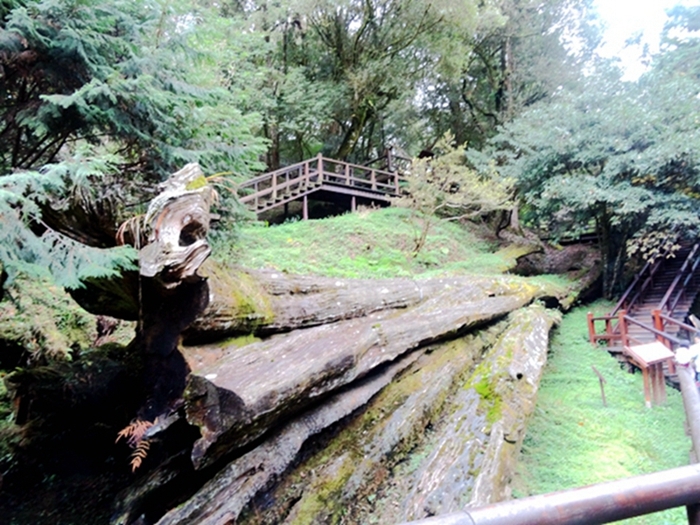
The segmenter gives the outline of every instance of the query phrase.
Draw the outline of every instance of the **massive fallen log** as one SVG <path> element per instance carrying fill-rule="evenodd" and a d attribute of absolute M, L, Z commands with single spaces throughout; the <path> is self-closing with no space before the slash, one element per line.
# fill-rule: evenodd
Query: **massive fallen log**
<path fill-rule="evenodd" d="M 186 410 L 188 421 L 201 429 L 202 437 L 195 445 L 191 456 L 196 467 L 208 464 L 233 447 L 242 447 L 258 437 L 277 421 L 301 410 L 326 394 L 364 376 L 374 369 L 424 345 L 453 336 L 498 318 L 531 302 L 535 297 L 535 289 L 518 280 L 510 283 L 497 279 L 491 281 L 491 289 L 498 289 L 499 293 L 474 294 L 472 286 L 450 287 L 411 309 L 397 313 L 384 312 L 300 331 L 239 348 L 235 345 L 220 344 L 209 347 L 184 350 L 193 372 L 188 385 Z"/>
<path fill-rule="evenodd" d="M 405 354 L 362 380 L 355 381 L 297 416 L 282 416 L 283 425 L 258 445 L 223 468 L 189 500 L 166 514 L 157 524 L 292 523 L 331 523 L 343 516 L 351 523 L 366 523 L 372 517 L 385 524 L 439 512 L 459 511 L 467 502 L 502 497 L 524 434 L 525 424 L 534 406 L 534 399 L 547 350 L 547 335 L 555 316 L 540 307 L 522 309 L 483 332 Z M 315 436 L 366 404 L 358 416 L 347 421 L 331 441 L 308 446 Z M 275 501 L 274 505 L 250 506 L 255 501 Z M 384 499 L 375 497 L 365 498 L 369 494 L 385 494 Z M 303 455 L 304 446 L 314 451 Z M 389 474 L 395 468 L 401 473 Z"/>
<path fill-rule="evenodd" d="M 514 276 L 368 280 L 292 276 L 272 271 L 238 269 L 208 260 L 209 206 L 214 196 L 198 168 L 192 164 L 170 178 L 143 219 L 129 222 L 119 235 L 139 249 L 139 271 L 91 284 L 75 296 L 90 311 L 138 321 L 135 338 L 127 349 L 109 352 L 92 363 L 67 364 L 83 388 L 72 392 L 70 411 L 80 419 L 93 387 L 102 381 L 104 393 L 95 410 L 106 414 L 115 407 L 137 419 L 137 429 L 124 434 L 136 446 L 147 440 L 155 444 L 132 483 L 115 498 L 114 523 L 170 523 L 224 523 L 254 511 L 255 500 L 274 491 L 284 495 L 291 522 L 320 505 L 316 492 L 342 506 L 362 491 L 377 468 L 382 472 L 391 457 L 399 458 L 419 442 L 417 435 L 433 427 L 452 454 L 441 454 L 421 466 L 420 494 L 406 494 L 403 515 L 421 516 L 422 509 L 449 509 L 446 472 L 471 473 L 475 466 L 459 462 L 478 448 L 483 472 L 502 472 L 504 462 L 492 459 L 516 449 L 530 405 L 523 401 L 503 401 L 504 422 L 487 422 L 481 380 L 495 374 L 500 382 L 487 385 L 498 397 L 533 395 L 551 317 L 536 306 L 507 322 L 500 320 L 542 297 L 558 294 Z M 367 437 L 358 434 L 352 439 L 371 451 L 367 462 L 341 438 L 335 455 L 316 459 L 313 467 L 300 475 L 305 480 L 287 493 L 281 476 L 311 454 L 320 441 L 352 422 L 361 416 Z M 458 421 L 470 420 L 473 441 L 465 448 L 456 447 L 459 429 L 439 426 L 436 416 L 444 405 Z M 473 494 L 504 491 L 504 487 L 481 480 Z M 113 420 L 100 423 L 113 449 Z M 330 488 L 313 481 L 317 470 L 330 480 Z M 58 394 L 48 406 L 47 412 L 64 403 Z M 472 367 L 481 362 L 493 367 L 493 374 Z M 321 510 L 313 520 L 324 523 L 329 513 Z M 349 479 L 347 465 L 360 464 Z M 515 351 L 510 345 L 511 338 L 520 341 Z M 102 380 L 104 370 L 110 371 L 109 382 Z M 51 383 L 60 391 L 61 378 Z M 498 338 L 506 328 L 509 339 Z M 487 444 L 487 434 L 497 437 Z"/>
<path fill-rule="evenodd" d="M 282 439 L 276 446 L 285 451 L 282 461 L 291 462 L 305 440 L 337 423 L 362 406 L 403 370 L 417 360 L 434 342 L 452 339 L 505 316 L 531 302 L 539 292 L 523 279 L 492 278 L 489 286 L 477 279 L 484 288 L 479 294 L 464 281 L 464 288 L 455 285 L 456 281 L 435 280 L 432 284 L 424 283 L 425 289 L 440 290 L 413 307 L 399 310 L 376 312 L 365 316 L 279 334 L 241 347 L 239 340 L 182 348 L 192 369 L 185 395 L 184 413 L 188 423 L 198 428 L 201 435 L 190 450 L 192 465 L 204 472 L 217 468 L 221 461 L 236 457 L 262 439 Z M 168 491 L 167 486 L 182 485 L 182 474 L 165 466 L 119 497 L 118 522 L 128 523 L 141 513 L 146 503 L 142 495 L 154 490 Z M 268 474 L 239 480 L 249 487 L 268 484 L 274 472 L 286 468 L 281 464 L 259 467 Z M 254 463 L 267 454 L 264 447 L 245 460 Z M 258 470 L 241 467 L 246 478 Z M 291 434 L 279 434 L 281 426 L 289 425 Z M 374 281 L 374 288 L 381 287 L 384 281 Z M 196 480 L 197 474 L 189 473 L 185 477 Z M 348 287 L 360 284 L 347 280 Z"/>

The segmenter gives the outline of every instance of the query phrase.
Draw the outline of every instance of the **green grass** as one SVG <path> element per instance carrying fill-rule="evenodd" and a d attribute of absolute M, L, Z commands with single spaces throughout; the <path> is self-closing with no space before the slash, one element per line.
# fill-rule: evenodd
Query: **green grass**
<path fill-rule="evenodd" d="M 668 400 L 664 406 L 645 408 L 641 373 L 630 374 L 621 369 L 605 350 L 593 347 L 587 340 L 586 309 L 580 308 L 566 315 L 560 327 L 554 332 L 549 359 L 540 388 L 535 414 L 529 424 L 514 488 L 517 497 L 551 492 L 668 469 L 689 464 L 690 441 L 684 431 L 685 416 L 680 392 L 667 388 Z M 623 522 L 649 525 L 687 523 L 684 507 L 637 518 Z M 603 406 L 598 379 L 591 366 L 596 367 L 606 379 L 605 390 L 608 407 Z M 602 313 L 609 310 L 610 304 L 599 302 L 594 310 Z"/>
<path fill-rule="evenodd" d="M 369 210 L 321 220 L 289 222 L 278 226 L 267 226 L 258 222 L 243 226 L 237 233 L 235 246 L 215 246 L 214 256 L 250 268 L 272 268 L 289 273 L 310 274 L 355 278 L 379 278 L 422 275 L 427 276 L 438 273 L 465 273 L 490 274 L 504 272 L 512 265 L 508 259 L 494 252 L 493 247 L 463 226 L 442 221 L 435 223 L 425 247 L 416 257 L 412 256 L 415 232 L 409 210 L 398 208 L 387 208 L 378 210 Z"/>

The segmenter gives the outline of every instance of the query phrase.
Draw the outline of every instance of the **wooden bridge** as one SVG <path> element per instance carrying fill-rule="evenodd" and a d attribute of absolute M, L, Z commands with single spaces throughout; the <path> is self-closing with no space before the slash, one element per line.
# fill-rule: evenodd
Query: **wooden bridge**
<path fill-rule="evenodd" d="M 341 196 L 348 200 L 350 209 L 354 211 L 358 204 L 369 204 L 390 205 L 391 199 L 399 196 L 403 179 L 397 171 L 387 171 L 327 158 L 319 154 L 317 157 L 255 177 L 241 184 L 238 191 L 240 202 L 258 214 L 297 200 L 301 201 L 303 218 L 309 219 L 308 198 L 313 194 L 319 197 Z"/>
<path fill-rule="evenodd" d="M 681 346 L 690 346 L 696 335 L 700 334 L 699 327 L 685 323 L 700 289 L 700 243 L 680 250 L 671 258 L 662 256 L 644 266 L 612 311 L 606 315 L 599 317 L 588 314 L 589 337 L 592 343 L 606 342 L 608 351 L 642 369 L 645 376 L 645 393 L 648 403 L 662 401 L 663 381 L 678 385 L 674 363 L 671 352 Z M 634 349 L 644 349 L 643 355 Z M 604 330 L 598 331 L 601 324 Z"/>

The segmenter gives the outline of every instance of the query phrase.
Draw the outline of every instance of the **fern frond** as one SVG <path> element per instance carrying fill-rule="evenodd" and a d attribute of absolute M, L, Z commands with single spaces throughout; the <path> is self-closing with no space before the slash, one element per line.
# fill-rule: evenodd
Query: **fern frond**
<path fill-rule="evenodd" d="M 130 464 L 132 473 L 141 466 L 142 462 L 147 456 L 148 452 L 150 448 L 150 441 L 147 439 L 145 439 L 140 441 L 131 456 Z"/>
<path fill-rule="evenodd" d="M 145 434 L 149 428 L 153 426 L 154 423 L 138 419 L 133 421 L 118 433 L 115 443 L 117 443 L 120 439 L 124 439 L 131 448 L 137 448 L 142 441 L 148 441 L 143 439 Z"/>

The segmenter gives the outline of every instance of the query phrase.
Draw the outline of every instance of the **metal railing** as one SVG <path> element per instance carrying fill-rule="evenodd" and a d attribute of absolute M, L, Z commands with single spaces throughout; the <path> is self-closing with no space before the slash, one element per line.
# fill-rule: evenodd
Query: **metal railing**
<path fill-rule="evenodd" d="M 693 507 L 700 502 L 700 465 L 695 464 L 654 473 L 580 488 L 523 498 L 411 522 L 412 525 L 584 525 L 608 523 L 681 506 Z M 700 525 L 696 519 L 689 519 L 690 525 Z"/>

